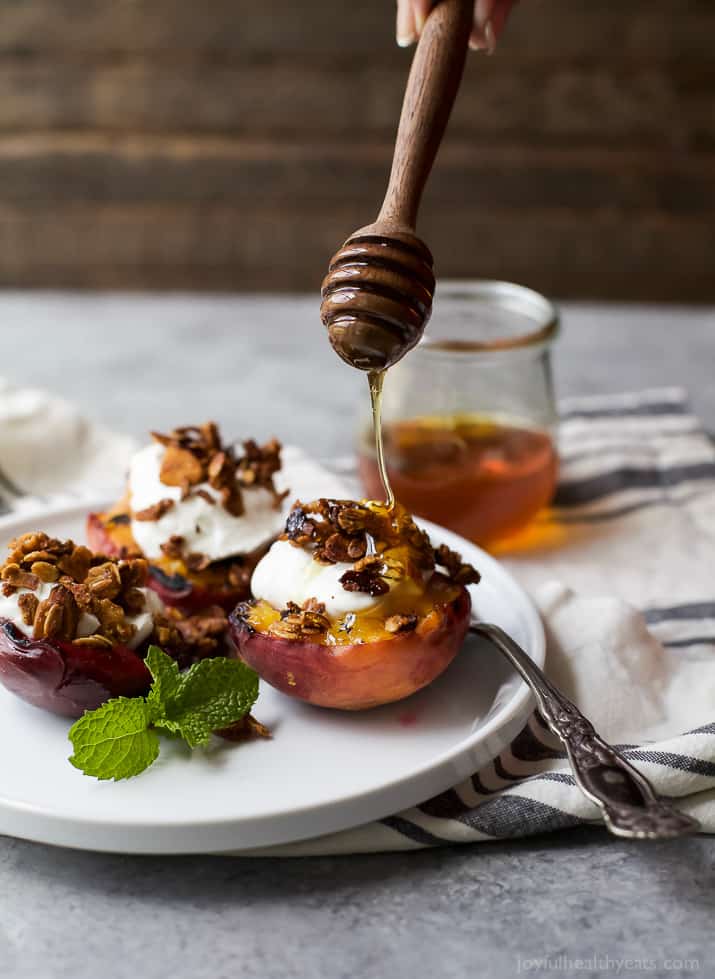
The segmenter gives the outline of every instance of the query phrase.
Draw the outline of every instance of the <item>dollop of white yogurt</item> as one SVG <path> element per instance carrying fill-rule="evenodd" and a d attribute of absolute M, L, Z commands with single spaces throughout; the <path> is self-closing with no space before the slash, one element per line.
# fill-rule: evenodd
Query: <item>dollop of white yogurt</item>
<path fill-rule="evenodd" d="M 264 600 L 277 609 L 285 608 L 289 601 L 300 604 L 312 598 L 324 604 L 326 612 L 329 616 L 337 618 L 350 612 L 359 612 L 376 606 L 385 596 L 371 596 L 365 593 L 346 591 L 338 579 L 354 566 L 348 563 L 322 564 L 314 559 L 311 552 L 286 541 L 279 541 L 274 543 L 266 554 L 257 564 L 251 580 L 251 589 L 255 598 Z"/>
<path fill-rule="evenodd" d="M 19 606 L 19 599 L 22 594 L 32 594 L 41 602 L 48 598 L 55 583 L 41 582 L 36 590 L 21 588 L 11 595 L 0 594 L 0 618 L 9 620 L 23 634 L 32 639 L 32 627 L 25 624 Z M 154 616 L 164 612 L 164 604 L 156 593 L 150 589 L 140 589 L 145 598 L 144 608 L 139 614 L 126 616 L 126 621 L 135 626 L 136 632 L 126 645 L 132 649 L 136 648 L 151 634 L 154 624 Z M 75 638 L 87 637 L 96 633 L 100 625 L 99 621 L 92 613 L 82 612 L 79 619 Z"/>
<path fill-rule="evenodd" d="M 136 453 L 131 460 L 129 474 L 129 501 L 132 511 L 140 511 L 154 505 L 163 499 L 172 499 L 175 504 L 159 520 L 151 521 L 132 520 L 132 534 L 137 544 L 149 559 L 162 557 L 161 545 L 174 535 L 184 538 L 186 551 L 200 553 L 214 561 L 251 552 L 269 540 L 282 530 L 284 517 L 280 509 L 275 509 L 272 494 L 263 487 L 251 487 L 243 489 L 244 515 L 237 517 L 229 514 L 220 503 L 219 495 L 206 483 L 191 489 L 204 489 L 217 502 L 212 504 L 196 494 L 182 501 L 180 488 L 166 485 L 159 479 L 162 458 L 165 450 L 159 443 L 153 443 Z"/>

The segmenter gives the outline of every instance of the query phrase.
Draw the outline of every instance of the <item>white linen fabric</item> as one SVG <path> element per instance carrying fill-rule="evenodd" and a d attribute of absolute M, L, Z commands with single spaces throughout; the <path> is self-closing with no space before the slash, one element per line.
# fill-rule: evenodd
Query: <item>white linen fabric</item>
<path fill-rule="evenodd" d="M 534 597 L 548 632 L 546 673 L 582 710 L 606 739 L 625 747 L 625 754 L 659 790 L 700 821 L 704 832 L 715 833 L 715 449 L 679 390 L 665 389 L 634 394 L 576 399 L 562 402 L 559 441 L 562 474 L 552 508 L 540 515 L 528 546 L 497 555 Z M 561 747 L 535 712 L 507 750 L 467 781 L 416 807 L 365 826 L 296 844 L 252 852 L 258 855 L 370 852 L 510 838 L 600 822 L 599 810 L 577 789 Z M 43 392 L 17 389 L 0 380 L 0 513 L 38 511 L 63 501 L 118 492 L 134 442 L 86 422 L 72 406 Z M 286 480 L 298 497 L 355 495 L 359 491 L 350 465 L 328 471 L 294 448 L 285 451 Z"/>

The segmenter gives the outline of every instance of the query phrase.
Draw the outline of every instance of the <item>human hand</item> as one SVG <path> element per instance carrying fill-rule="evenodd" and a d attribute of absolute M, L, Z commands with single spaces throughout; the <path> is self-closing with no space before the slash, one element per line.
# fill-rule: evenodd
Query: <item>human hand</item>
<path fill-rule="evenodd" d="M 485 50 L 491 54 L 503 29 L 511 9 L 518 0 L 475 0 L 473 27 L 469 42 L 470 48 L 477 50 Z M 425 21 L 434 4 L 434 0 L 397 0 L 397 25 L 396 32 L 398 45 L 406 48 L 417 41 Z"/>

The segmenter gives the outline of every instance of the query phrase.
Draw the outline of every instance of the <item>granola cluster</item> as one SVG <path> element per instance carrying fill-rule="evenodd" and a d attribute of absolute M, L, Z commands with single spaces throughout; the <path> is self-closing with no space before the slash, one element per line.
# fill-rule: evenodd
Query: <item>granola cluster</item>
<path fill-rule="evenodd" d="M 163 650 L 176 659 L 182 669 L 188 667 L 197 660 L 224 654 L 228 622 L 227 613 L 219 606 L 211 606 L 191 616 L 186 615 L 176 608 L 167 607 L 164 615 L 155 617 L 155 627 L 153 639 Z"/>
<path fill-rule="evenodd" d="M 253 439 L 243 442 L 243 453 L 238 455 L 232 445 L 223 445 L 217 425 L 212 421 L 202 425 L 181 427 L 167 434 L 152 432 L 152 438 L 165 447 L 160 469 L 160 481 L 167 486 L 180 488 L 182 501 L 196 495 L 210 504 L 219 503 L 231 516 L 240 517 L 244 512 L 243 491 L 247 488 L 265 488 L 272 494 L 274 506 L 278 509 L 287 492 L 279 493 L 275 486 L 274 476 L 281 468 L 281 445 L 275 438 L 260 447 Z M 159 520 L 176 502 L 167 497 L 152 506 L 133 514 L 134 520 L 145 521 Z M 208 484 L 218 495 L 218 499 L 206 490 L 203 484 Z"/>
<path fill-rule="evenodd" d="M 114 560 L 91 552 L 88 548 L 70 541 L 61 541 L 39 532 L 24 535 L 10 542 L 10 553 L 0 569 L 0 587 L 4 595 L 9 596 L 23 589 L 17 600 L 24 624 L 32 630 L 32 638 L 64 640 L 79 645 L 106 647 L 130 643 L 136 632 L 136 626 L 126 619 L 145 611 L 146 603 L 143 591 L 148 575 L 148 563 L 143 559 Z M 154 626 L 151 638 L 184 666 L 198 659 L 223 653 L 228 624 L 226 613 L 219 607 L 210 607 L 195 615 L 187 616 L 172 607 L 154 616 Z M 76 637 L 80 617 L 85 613 L 98 621 L 97 629 L 91 636 Z M 43 582 L 53 585 L 48 597 L 42 601 L 35 593 Z"/>
<path fill-rule="evenodd" d="M 280 539 L 290 541 L 294 546 L 312 549 L 314 559 L 325 564 L 349 563 L 353 566 L 341 576 L 340 581 L 345 590 L 366 593 L 373 596 L 385 595 L 391 583 L 407 575 L 416 579 L 440 566 L 454 583 L 465 585 L 479 581 L 478 571 L 462 561 L 460 555 L 443 545 L 434 550 L 427 534 L 418 528 L 407 511 L 397 504 L 393 509 L 353 501 L 321 499 L 310 503 L 295 502 L 287 519 L 285 531 Z"/>
<path fill-rule="evenodd" d="M 115 644 L 127 644 L 135 634 L 136 628 L 126 618 L 144 611 L 145 597 L 141 589 L 146 581 L 148 570 L 147 562 L 142 559 L 113 561 L 71 541 L 60 541 L 42 533 L 28 533 L 10 542 L 10 554 L 0 568 L 1 591 L 7 597 L 22 589 L 29 589 L 19 596 L 18 601 L 24 624 L 31 628 L 34 639 L 51 638 L 72 641 L 78 644 L 110 647 Z M 97 632 L 87 637 L 76 638 L 78 623 L 84 612 L 98 620 Z M 35 593 L 42 583 L 53 585 L 48 597 L 41 601 Z"/>
<path fill-rule="evenodd" d="M 269 634 L 282 638 L 295 640 L 316 638 L 326 633 L 330 627 L 330 622 L 325 613 L 325 606 L 314 599 L 310 599 L 301 605 L 291 602 L 281 613 L 281 617 L 269 627 Z"/>

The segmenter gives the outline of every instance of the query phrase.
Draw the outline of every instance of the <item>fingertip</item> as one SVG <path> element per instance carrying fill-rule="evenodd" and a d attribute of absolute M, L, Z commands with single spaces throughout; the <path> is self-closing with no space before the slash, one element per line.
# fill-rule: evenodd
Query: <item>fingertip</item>
<path fill-rule="evenodd" d="M 397 5 L 396 32 L 396 41 L 399 47 L 405 48 L 415 43 L 417 36 L 414 13 L 410 0 L 398 0 Z"/>
<path fill-rule="evenodd" d="M 432 7 L 432 0 L 412 0 L 415 24 L 417 35 L 420 36 L 427 18 Z"/>

